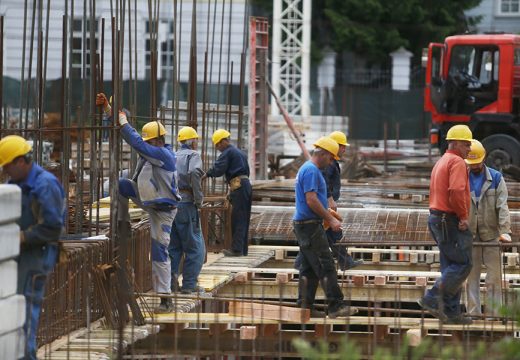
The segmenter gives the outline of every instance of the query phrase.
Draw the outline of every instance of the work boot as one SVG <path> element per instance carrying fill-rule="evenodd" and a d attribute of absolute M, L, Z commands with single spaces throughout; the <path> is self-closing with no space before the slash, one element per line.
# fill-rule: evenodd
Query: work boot
<path fill-rule="evenodd" d="M 172 275 L 171 282 L 171 291 L 175 293 L 178 292 L 179 292 L 180 288 L 177 276 Z"/>
<path fill-rule="evenodd" d="M 221 252 L 227 257 L 238 257 L 243 256 L 241 252 L 236 251 L 232 250 L 225 249 Z"/>
<path fill-rule="evenodd" d="M 205 290 L 203 287 L 197 286 L 194 288 L 190 289 L 182 288 L 181 291 L 182 294 L 195 295 L 199 294 L 201 295 L 206 294 Z"/>
<path fill-rule="evenodd" d="M 342 317 L 351 316 L 357 313 L 358 313 L 358 309 L 356 307 L 352 307 L 349 305 L 341 305 L 337 310 L 333 311 L 329 311 L 328 315 L 330 319 L 334 319 L 338 317 Z"/>
<path fill-rule="evenodd" d="M 344 271 L 355 268 L 356 267 L 363 264 L 365 262 L 362 260 L 355 260 L 351 257 L 349 255 L 349 258 L 344 261 L 340 262 L 339 263 L 340 270 Z"/>
<path fill-rule="evenodd" d="M 173 303 L 171 298 L 161 298 L 161 300 L 160 304 L 154 311 L 156 314 L 167 313 L 173 312 L 174 308 Z"/>
<path fill-rule="evenodd" d="M 444 322 L 445 321 L 447 320 L 447 317 L 442 310 L 439 310 L 435 305 L 430 303 L 428 300 L 423 297 L 423 298 L 418 299 L 417 302 L 421 307 L 422 308 L 427 311 L 433 316 L 438 319 Z"/>
<path fill-rule="evenodd" d="M 442 323 L 447 324 L 466 325 L 471 325 L 473 321 L 472 320 L 470 317 L 467 317 L 461 314 L 454 317 L 447 317 L 447 319 Z"/>
<path fill-rule="evenodd" d="M 310 317 L 313 318 L 325 318 L 326 316 L 325 312 L 314 308 L 310 310 Z"/>

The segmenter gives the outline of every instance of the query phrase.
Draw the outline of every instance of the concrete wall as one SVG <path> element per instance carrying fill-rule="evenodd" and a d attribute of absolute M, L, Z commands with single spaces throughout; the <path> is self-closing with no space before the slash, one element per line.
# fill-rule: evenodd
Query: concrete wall
<path fill-rule="evenodd" d="M 23 349 L 24 339 L 22 327 L 25 320 L 25 300 L 23 296 L 16 294 L 17 282 L 17 264 L 14 259 L 19 253 L 19 227 L 14 221 L 21 216 L 21 193 L 19 187 L 14 185 L 0 185 L 0 320 L 0 359 L 17 359 L 23 356 Z"/>

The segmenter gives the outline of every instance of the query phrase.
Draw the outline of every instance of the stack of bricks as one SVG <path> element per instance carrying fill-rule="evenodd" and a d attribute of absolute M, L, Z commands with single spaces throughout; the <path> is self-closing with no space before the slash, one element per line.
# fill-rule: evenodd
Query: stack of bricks
<path fill-rule="evenodd" d="M 17 359 L 23 357 L 24 343 L 24 337 L 22 328 L 25 320 L 25 300 L 23 296 L 16 294 L 17 286 L 17 264 L 14 259 L 19 254 L 20 242 L 20 231 L 19 226 L 14 222 L 21 216 L 21 193 L 18 186 L 10 185 L 0 185 L 0 320 L 0 359 Z"/>

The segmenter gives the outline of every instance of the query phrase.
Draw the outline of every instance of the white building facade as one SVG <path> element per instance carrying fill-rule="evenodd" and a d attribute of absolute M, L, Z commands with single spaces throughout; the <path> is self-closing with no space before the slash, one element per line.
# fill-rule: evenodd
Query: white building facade
<path fill-rule="evenodd" d="M 207 80 L 212 83 L 239 83 L 240 75 L 241 53 L 246 51 L 247 39 L 247 17 L 248 11 L 245 0 L 219 1 L 197 0 L 195 10 L 197 69 L 197 81 L 201 83 L 204 79 L 205 52 L 208 52 L 208 67 L 206 71 Z M 46 9 L 47 2 L 42 0 L 41 23 L 43 38 L 42 46 L 45 48 L 47 17 L 49 17 L 48 32 L 48 50 L 43 56 L 47 58 L 46 80 L 62 78 L 63 15 L 67 14 L 72 20 L 72 39 L 70 39 L 70 21 L 67 27 L 67 55 L 72 59 L 71 70 L 66 66 L 67 76 L 79 77 L 90 76 L 90 18 L 89 1 L 87 1 L 87 9 L 83 9 L 84 1 L 74 1 L 74 9 L 68 1 L 66 9 L 65 2 L 51 2 L 50 12 Z M 174 9 L 174 1 L 161 1 L 158 13 L 157 70 L 157 77 L 161 79 L 170 78 L 174 69 L 174 59 L 178 62 L 178 79 L 182 82 L 188 81 L 192 30 L 193 3 L 189 1 L 177 1 L 177 9 Z M 0 15 L 4 15 L 4 76 L 20 80 L 22 76 L 22 68 L 24 68 L 24 78 L 28 79 L 31 54 L 32 1 L 27 1 L 29 7 L 25 9 L 25 0 L 0 0 Z M 126 9 L 124 33 L 123 79 L 130 79 L 130 60 L 132 63 L 132 78 L 142 80 L 150 77 L 151 58 L 150 53 L 150 32 L 151 26 L 147 0 L 130 1 L 130 10 Z M 104 32 L 103 75 L 104 80 L 110 79 L 112 71 L 112 41 L 111 14 L 116 14 L 116 8 L 110 9 L 110 0 L 95 0 L 95 11 L 94 33 L 98 55 L 101 51 L 101 37 Z M 31 77 L 35 78 L 37 70 L 38 38 L 38 8 L 36 10 L 31 69 Z M 25 50 L 24 57 L 24 13 L 27 13 Z M 130 56 L 128 39 L 132 38 L 132 51 Z M 174 41 L 175 37 L 177 41 L 177 53 L 174 52 Z M 102 18 L 106 19 L 103 33 Z M 127 21 L 131 15 L 131 24 Z M 231 73 L 231 61 L 234 67 Z M 85 63 L 85 75 L 82 71 Z"/>

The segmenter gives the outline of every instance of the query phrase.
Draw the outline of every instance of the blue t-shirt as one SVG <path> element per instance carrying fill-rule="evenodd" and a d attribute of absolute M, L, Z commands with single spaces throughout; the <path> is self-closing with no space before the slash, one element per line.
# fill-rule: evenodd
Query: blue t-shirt
<path fill-rule="evenodd" d="M 327 197 L 327 188 L 325 180 L 319 168 L 310 161 L 306 161 L 300 168 L 296 177 L 295 191 L 296 195 L 296 210 L 293 219 L 297 221 L 316 219 L 321 219 L 318 215 L 313 212 L 307 204 L 305 194 L 308 192 L 316 192 L 319 200 L 326 210 L 328 206 Z"/>

